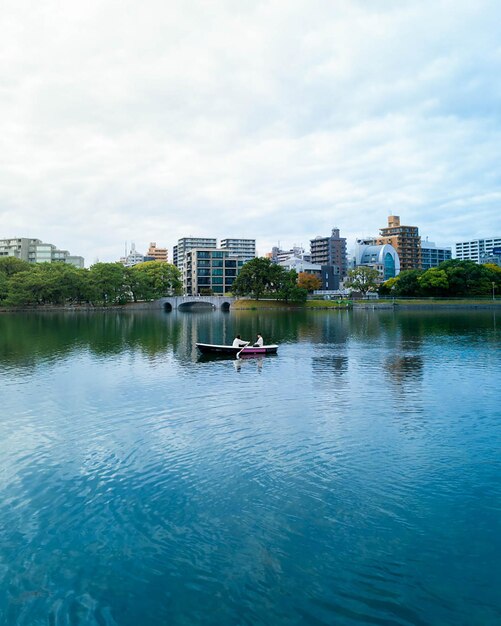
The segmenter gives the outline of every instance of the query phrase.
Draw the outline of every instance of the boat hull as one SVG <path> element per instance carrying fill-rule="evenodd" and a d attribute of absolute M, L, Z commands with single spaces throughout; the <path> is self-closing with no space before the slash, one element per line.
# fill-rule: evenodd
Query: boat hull
<path fill-rule="evenodd" d="M 202 354 L 209 354 L 225 356 L 237 356 L 240 352 L 240 356 L 251 355 L 259 355 L 276 354 L 278 349 L 278 345 L 268 345 L 260 347 L 248 346 L 244 348 L 229 346 L 212 344 L 196 343 L 197 347 Z"/>

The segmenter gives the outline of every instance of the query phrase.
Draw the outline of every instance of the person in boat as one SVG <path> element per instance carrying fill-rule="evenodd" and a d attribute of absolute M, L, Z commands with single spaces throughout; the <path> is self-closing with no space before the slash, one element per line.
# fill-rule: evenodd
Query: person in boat
<path fill-rule="evenodd" d="M 240 348 L 246 346 L 250 342 L 246 342 L 241 340 L 241 336 L 238 334 L 233 341 L 232 346 L 235 347 Z"/>
<path fill-rule="evenodd" d="M 263 347 L 264 343 L 264 341 L 261 335 L 261 334 L 257 333 L 257 338 L 254 344 L 254 347 Z"/>

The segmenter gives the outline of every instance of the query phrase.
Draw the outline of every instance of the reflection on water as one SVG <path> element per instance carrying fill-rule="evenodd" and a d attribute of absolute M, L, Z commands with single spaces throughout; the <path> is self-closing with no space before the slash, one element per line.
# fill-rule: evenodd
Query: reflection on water
<path fill-rule="evenodd" d="M 501 416 L 499 404 L 499 325 L 493 312 L 442 313 L 237 311 L 228 313 L 105 313 L 0 315 L 0 624 L 100 625 L 173 624 L 313 624 L 501 624 L 499 560 L 501 556 Z M 229 344 L 237 334 L 250 339 L 258 333 L 280 347 L 276 356 L 229 359 L 201 357 L 194 343 Z"/>
<path fill-rule="evenodd" d="M 384 341 L 385 349 L 393 348 L 394 354 L 387 354 L 387 369 L 389 373 L 400 370 L 404 373 L 421 368 L 418 354 L 422 347 L 423 337 L 452 338 L 467 336 L 470 342 L 497 342 L 495 312 L 475 312 L 473 322 L 471 313 L 410 312 L 404 313 L 362 311 L 358 312 L 273 312 L 237 311 L 230 314 L 217 312 L 181 313 L 80 313 L 8 314 L 0 315 L 0 362 L 4 365 L 32 366 L 48 357 L 55 359 L 84 350 L 102 356 L 121 354 L 125 350 L 136 351 L 151 357 L 171 353 L 178 360 L 199 357 L 194 343 L 231 344 L 235 335 L 252 338 L 259 332 L 264 335 L 265 343 L 290 343 L 305 342 L 337 349 L 354 341 L 370 343 Z"/>

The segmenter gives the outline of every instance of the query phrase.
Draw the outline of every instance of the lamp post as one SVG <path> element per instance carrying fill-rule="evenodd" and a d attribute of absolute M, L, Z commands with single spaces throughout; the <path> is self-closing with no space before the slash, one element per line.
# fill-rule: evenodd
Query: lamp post
<path fill-rule="evenodd" d="M 492 282 L 492 297 L 494 301 L 495 299 L 495 282 Z"/>

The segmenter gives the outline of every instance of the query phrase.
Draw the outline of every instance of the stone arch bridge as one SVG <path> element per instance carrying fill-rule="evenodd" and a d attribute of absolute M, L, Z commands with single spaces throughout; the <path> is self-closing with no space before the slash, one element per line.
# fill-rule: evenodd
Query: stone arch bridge
<path fill-rule="evenodd" d="M 214 296 L 173 296 L 171 297 L 165 297 L 156 301 L 165 311 L 169 312 L 173 310 L 191 310 L 204 308 L 219 309 L 224 311 L 228 311 L 232 303 L 236 301 L 236 297 Z"/>

